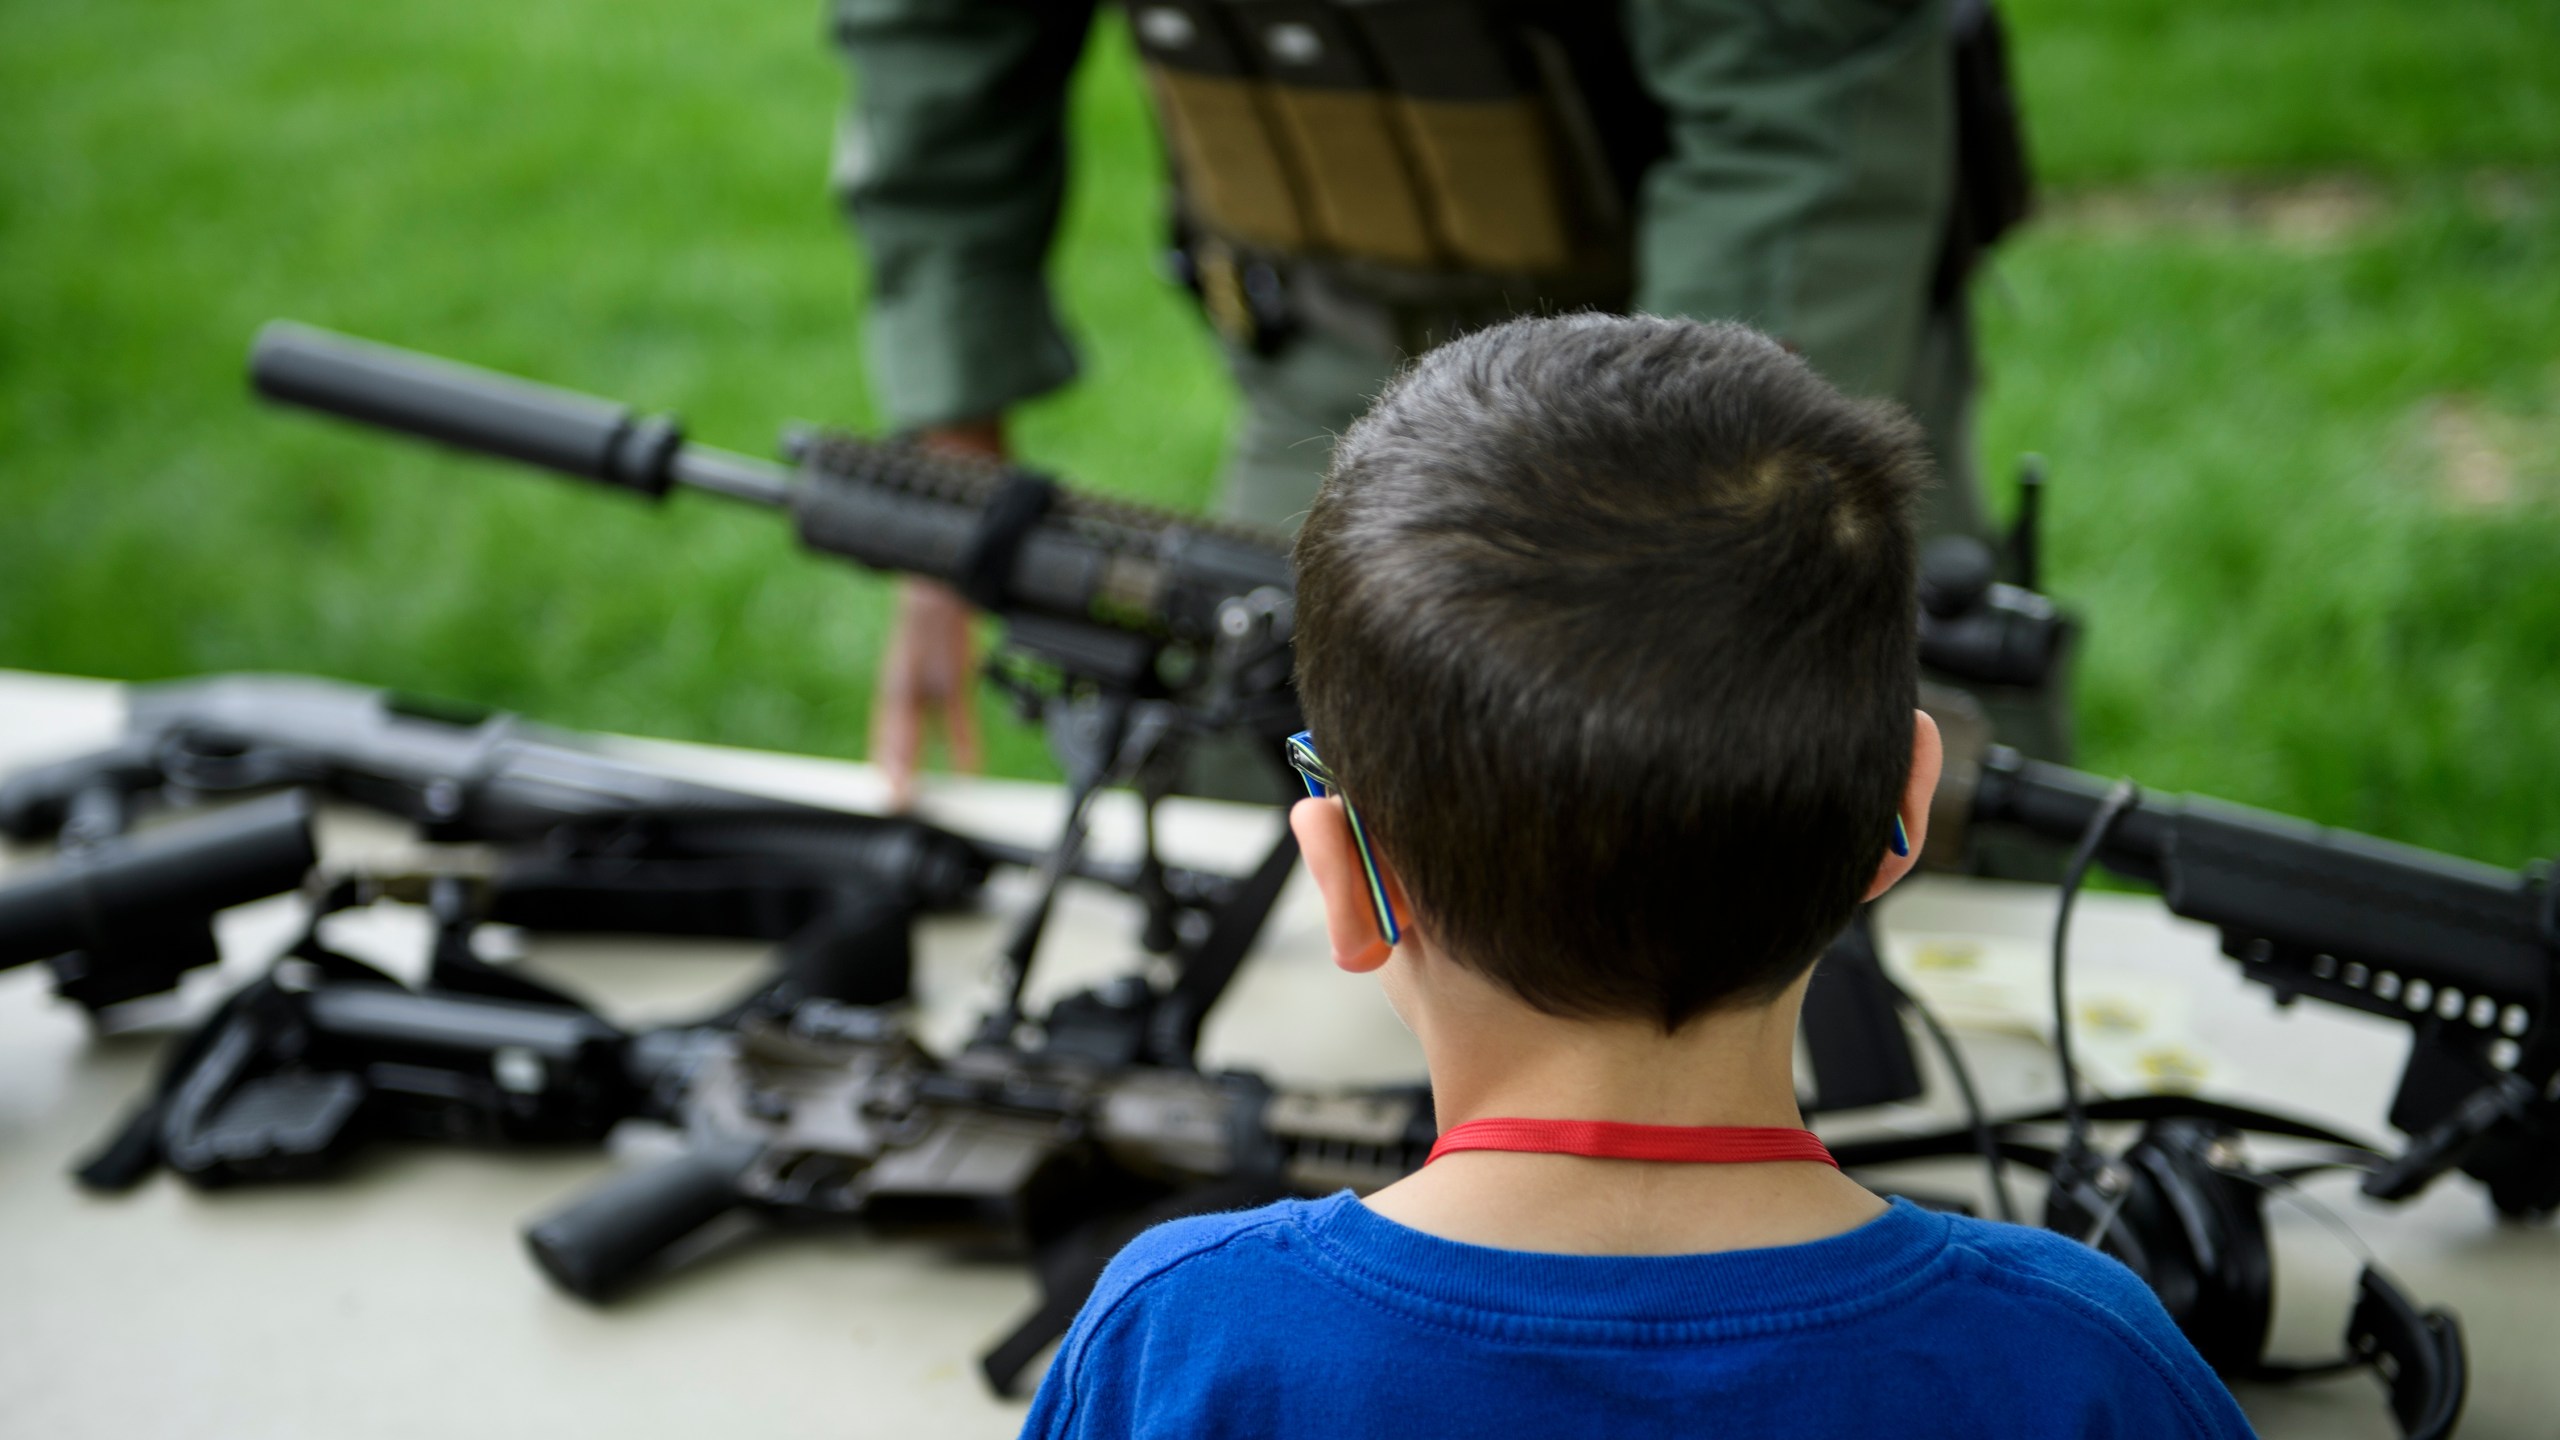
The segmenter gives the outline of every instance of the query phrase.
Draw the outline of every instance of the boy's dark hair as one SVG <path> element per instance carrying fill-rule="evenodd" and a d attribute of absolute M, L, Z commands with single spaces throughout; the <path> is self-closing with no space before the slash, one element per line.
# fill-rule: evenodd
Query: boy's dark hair
<path fill-rule="evenodd" d="M 1435 939 L 1542 1011 L 1578 1017 L 1648 1017 L 1669 1030 L 1726 1002 L 1767 1000 L 1790 984 L 1848 921 L 1884 853 L 1911 764 L 1916 684 L 1912 500 L 1929 475 L 1917 427 L 1895 406 L 1845 397 L 1776 343 L 1744 326 L 1647 317 L 1575 316 L 1507 322 L 1422 356 L 1343 438 L 1295 548 L 1300 692 L 1319 749 Z"/>

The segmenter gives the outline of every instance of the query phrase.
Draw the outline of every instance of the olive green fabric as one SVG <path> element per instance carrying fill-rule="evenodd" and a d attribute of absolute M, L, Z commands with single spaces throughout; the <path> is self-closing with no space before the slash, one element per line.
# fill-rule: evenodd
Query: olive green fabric
<path fill-rule="evenodd" d="M 833 0 L 832 34 L 855 73 L 854 97 L 839 128 L 834 186 L 869 254 L 872 275 L 866 346 L 877 395 L 890 423 L 903 428 L 980 418 L 1068 383 L 1077 372 L 1076 356 L 1056 313 L 1044 272 L 1064 193 L 1067 86 L 1091 24 L 1093 0 Z"/>
<path fill-rule="evenodd" d="M 1741 319 L 1789 342 L 1841 387 L 1855 393 L 1905 395 L 1921 345 L 1931 279 L 1952 200 L 1953 90 L 1948 18 L 1943 3 L 1882 4 L 1859 0 L 1635 0 L 1625 12 L 1637 65 L 1671 121 L 1671 152 L 1647 174 L 1640 199 L 1637 308 L 1650 312 Z"/>
<path fill-rule="evenodd" d="M 1259 356 L 1229 346 L 1226 357 L 1243 399 L 1222 468 L 1218 507 L 1229 518 L 1294 530 L 1311 502 L 1330 455 L 1331 442 L 1363 414 L 1394 373 L 1398 358 L 1366 345 L 1312 330 L 1301 332 L 1272 356 Z"/>
<path fill-rule="evenodd" d="M 1636 64 L 1670 120 L 1671 152 L 1648 173 L 1639 202 L 1636 308 L 1647 312 L 1743 320 L 1787 342 L 1845 391 L 1902 399 L 1928 432 L 1943 478 L 1921 517 L 1923 534 L 1986 533 L 1970 447 L 1973 355 L 1963 301 L 1933 309 L 1929 297 L 1954 188 L 1954 87 L 1949 18 L 1944 0 L 1629 0 L 1624 14 Z"/>
<path fill-rule="evenodd" d="M 1640 71 L 1670 120 L 1672 151 L 1648 173 L 1637 213 L 1637 310 L 1744 320 L 1785 340 L 1846 390 L 1901 399 L 1927 430 L 1943 477 L 1920 516 L 1923 534 L 1987 534 L 1970 441 L 1974 359 L 1964 302 L 1933 308 L 1929 291 L 1952 196 L 1952 68 L 1944 3 L 1743 3 L 1739 0 L 1630 0 L 1626 21 Z M 1334 435 L 1363 410 L 1391 374 L 1398 357 L 1332 334 L 1304 334 L 1270 357 L 1229 354 L 1246 402 L 1225 470 L 1222 507 L 1237 518 L 1282 522 L 1305 510 Z"/>
<path fill-rule="evenodd" d="M 1245 400 L 1222 467 L 1219 509 L 1230 518 L 1294 529 L 1312 499 L 1330 452 L 1330 441 L 1361 415 L 1394 373 L 1396 362 L 1376 349 L 1319 332 L 1302 334 L 1271 357 L 1229 349 L 1227 359 Z M 1901 398 L 1926 429 L 1943 478 L 1924 498 L 1918 526 L 1924 538 L 1956 532 L 1989 538 L 1989 524 L 1979 495 L 1972 439 L 1973 363 L 1969 324 L 1961 305 L 1930 311 L 1920 332 Z"/>
<path fill-rule="evenodd" d="M 1640 74 L 1669 115 L 1671 151 L 1646 177 L 1636 214 L 1637 309 L 1749 321 L 1794 346 L 1844 389 L 1903 399 L 1929 430 L 1945 479 L 1923 520 L 1926 532 L 1983 531 L 1967 440 L 1973 359 L 1961 307 L 1933 313 L 1928 294 L 1952 193 L 1952 71 L 1945 0 L 1625 0 L 1625 23 Z M 1042 273 L 1063 187 L 1065 86 L 1092 20 L 1089 0 L 835 0 L 836 36 L 858 78 L 840 149 L 839 190 L 870 254 L 875 279 L 868 340 L 878 392 L 893 424 L 918 425 L 981 417 L 1068 381 L 1076 366 Z M 1268 356 L 1229 352 L 1246 403 L 1224 476 L 1223 509 L 1238 517 L 1286 523 L 1306 507 L 1335 435 L 1368 404 L 1401 357 L 1374 338 L 1397 325 L 1327 326 L 1319 316 Z"/>

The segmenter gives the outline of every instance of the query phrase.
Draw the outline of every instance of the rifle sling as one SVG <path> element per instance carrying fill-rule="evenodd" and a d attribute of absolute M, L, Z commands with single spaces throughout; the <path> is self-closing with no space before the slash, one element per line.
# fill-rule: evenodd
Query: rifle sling
<path fill-rule="evenodd" d="M 973 532 L 957 557 L 952 578 L 953 587 L 979 609 L 1000 614 L 1010 608 L 1013 570 L 1026 537 L 1052 507 L 1059 493 L 1055 481 L 1028 471 L 1009 472 L 990 497 Z"/>

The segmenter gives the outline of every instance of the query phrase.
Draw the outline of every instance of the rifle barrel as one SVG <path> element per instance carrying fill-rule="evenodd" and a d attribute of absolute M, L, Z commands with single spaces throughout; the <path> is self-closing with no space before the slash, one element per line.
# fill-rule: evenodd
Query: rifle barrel
<path fill-rule="evenodd" d="M 1290 585 L 1286 538 L 1064 492 L 1024 521 L 993 575 L 980 576 L 987 506 L 1024 472 L 851 440 L 813 442 L 811 473 L 686 441 L 675 417 L 642 414 L 620 403 L 280 320 L 261 329 L 248 367 L 253 389 L 272 400 L 660 498 L 678 484 L 793 513 L 804 544 L 869 566 L 959 584 L 993 609 L 1200 641 L 1215 634 L 1218 608 L 1227 598 Z"/>

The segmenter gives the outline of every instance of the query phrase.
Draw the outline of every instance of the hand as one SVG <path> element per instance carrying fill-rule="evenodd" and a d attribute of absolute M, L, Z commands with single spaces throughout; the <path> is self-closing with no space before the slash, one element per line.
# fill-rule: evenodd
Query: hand
<path fill-rule="evenodd" d="M 901 811 L 911 807 L 928 717 L 939 717 L 952 767 L 974 772 L 983 761 L 976 716 L 977 675 L 969 603 L 948 585 L 911 579 L 900 586 L 891 636 L 876 679 L 869 754 L 889 779 L 891 809 Z M 946 453 L 1002 458 L 1005 452 L 1000 421 L 988 421 L 929 430 L 919 438 L 923 447 Z"/>

